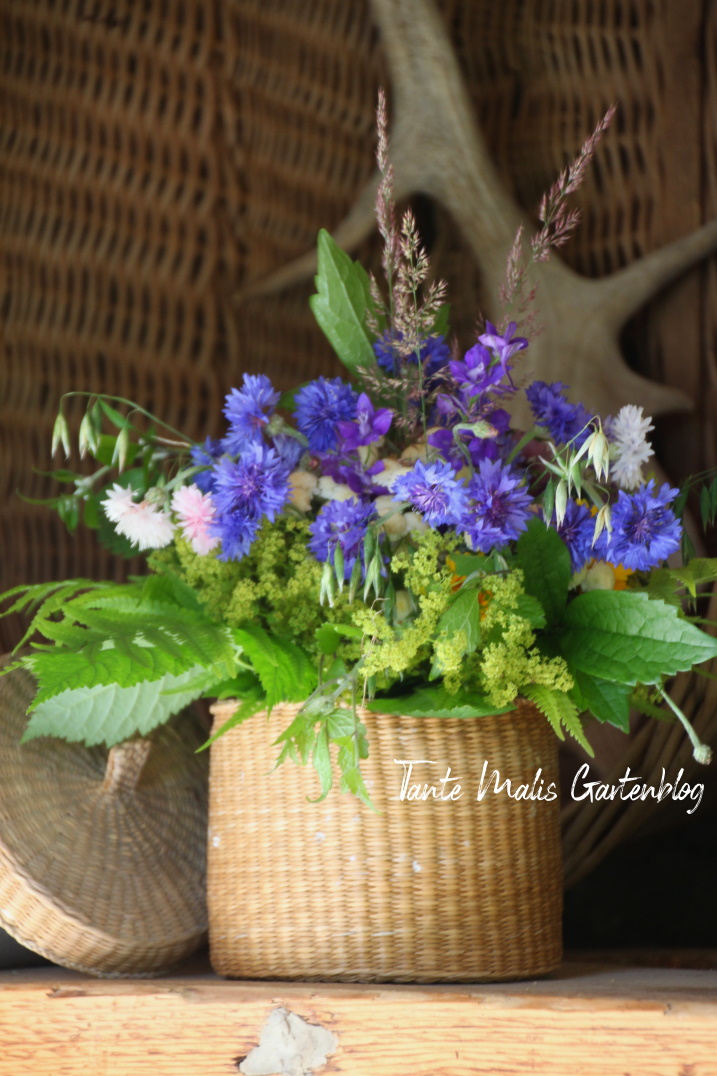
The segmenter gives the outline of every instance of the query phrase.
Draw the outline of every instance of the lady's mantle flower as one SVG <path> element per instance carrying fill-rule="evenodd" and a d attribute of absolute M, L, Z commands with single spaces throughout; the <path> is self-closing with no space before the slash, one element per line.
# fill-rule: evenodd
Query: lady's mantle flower
<path fill-rule="evenodd" d="M 309 450 L 313 452 L 324 452 L 336 449 L 338 438 L 337 424 L 341 421 L 350 421 L 355 417 L 357 396 L 351 386 L 337 377 L 330 380 L 322 376 L 297 390 L 295 397 L 295 417 L 298 428 L 307 437 Z"/>
<path fill-rule="evenodd" d="M 624 405 L 615 418 L 607 420 L 605 425 L 611 445 L 611 456 L 614 460 L 610 469 L 612 477 L 620 488 L 628 491 L 637 489 L 643 481 L 642 468 L 652 455 L 653 451 L 646 438 L 647 433 L 654 429 L 649 417 L 643 417 L 643 408 L 633 405 Z"/>
<path fill-rule="evenodd" d="M 224 413 L 229 423 L 229 430 L 223 441 L 224 450 L 232 455 L 238 455 L 252 442 L 261 441 L 263 431 L 280 398 L 279 392 L 275 391 L 268 377 L 262 374 L 258 375 L 245 374 L 241 389 L 234 388 L 226 397 Z"/>
<path fill-rule="evenodd" d="M 325 504 L 309 527 L 312 536 L 307 546 L 319 561 L 329 561 L 333 564 L 337 547 L 341 549 L 344 560 L 344 579 L 349 580 L 356 560 L 362 553 L 363 543 L 369 523 L 377 515 L 374 504 L 360 502 L 352 499 L 341 501 L 332 500 Z"/>
<path fill-rule="evenodd" d="M 387 433 L 393 417 L 393 411 L 386 408 L 375 409 L 370 399 L 365 393 L 360 393 L 356 405 L 356 420 L 351 422 L 341 420 L 337 423 L 339 432 L 343 442 L 343 449 L 348 452 L 376 441 Z"/>
<path fill-rule="evenodd" d="M 558 533 L 569 550 L 573 574 L 579 572 L 594 554 L 592 546 L 595 527 L 595 522 L 588 504 L 580 504 L 572 500 L 568 500 L 563 520 L 557 528 Z"/>
<path fill-rule="evenodd" d="M 139 503 L 134 502 L 134 492 L 131 487 L 124 487 L 116 483 L 101 503 L 108 519 L 115 524 L 116 531 L 142 550 L 162 548 L 171 542 L 175 525 L 162 509 L 145 498 Z"/>
<path fill-rule="evenodd" d="M 215 510 L 211 495 L 202 493 L 196 484 L 178 488 L 172 497 L 172 509 L 179 518 L 179 522 L 183 535 L 189 542 L 194 552 L 202 556 L 208 554 L 219 542 L 219 537 L 210 533 L 210 525 L 214 522 Z"/>
<path fill-rule="evenodd" d="M 418 459 L 409 473 L 400 477 L 393 483 L 392 492 L 394 499 L 400 501 L 409 501 L 431 526 L 458 525 L 462 522 L 467 505 L 467 496 L 465 483 L 455 477 L 453 468 L 447 462 L 437 461 L 427 464 Z"/>
<path fill-rule="evenodd" d="M 223 457 L 216 466 L 213 496 L 215 508 L 215 521 L 211 524 L 210 533 L 219 537 L 222 545 L 221 560 L 240 559 L 248 552 L 263 517 L 273 522 L 288 500 L 290 492 L 288 468 L 275 451 L 262 444 L 251 444 L 237 463 Z"/>
<path fill-rule="evenodd" d="M 668 505 L 678 494 L 679 490 L 671 488 L 666 482 L 658 491 L 653 487 L 655 481 L 651 480 L 632 495 L 619 491 L 617 503 L 612 507 L 612 532 L 606 543 L 607 547 L 606 553 L 600 552 L 600 556 L 614 564 L 621 564 L 628 569 L 646 571 L 659 565 L 679 549 L 682 535 L 682 526 Z M 601 544 L 602 535 L 595 548 Z"/>
<path fill-rule="evenodd" d="M 483 552 L 488 552 L 495 547 L 499 548 L 516 539 L 526 527 L 531 515 L 531 498 L 519 472 L 503 461 L 485 459 L 480 463 L 478 472 L 469 483 L 468 492 L 471 501 L 462 524 L 468 541 L 472 549 Z"/>
<path fill-rule="evenodd" d="M 563 394 L 567 386 L 559 382 L 548 384 L 542 381 L 534 381 L 526 390 L 526 396 L 537 424 L 547 427 L 554 442 L 559 445 L 564 445 L 573 440 L 578 448 L 586 438 L 592 432 L 588 424 L 591 418 L 581 404 L 574 405 L 568 402 Z"/>

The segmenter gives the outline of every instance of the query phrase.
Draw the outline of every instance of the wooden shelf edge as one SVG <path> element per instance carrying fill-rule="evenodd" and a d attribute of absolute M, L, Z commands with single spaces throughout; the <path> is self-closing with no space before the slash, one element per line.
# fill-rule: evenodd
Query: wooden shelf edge
<path fill-rule="evenodd" d="M 0 1076 L 27 1076 L 50 1071 L 67 1076 L 175 1076 L 267 1073 L 301 1073 L 343 1073 L 358 1076 L 456 1076 L 499 1072 L 504 1076 L 528 1072 L 556 1076 L 623 1076 L 717 1076 L 717 970 L 633 967 L 571 961 L 546 979 L 519 983 L 448 985 L 406 985 L 227 981 L 195 969 L 155 980 L 101 980 L 53 967 L 0 973 Z M 291 1051 L 316 1034 L 332 1044 L 326 1056 L 290 1058 Z M 267 1063 L 255 1052 L 263 1033 L 270 1036 Z"/>

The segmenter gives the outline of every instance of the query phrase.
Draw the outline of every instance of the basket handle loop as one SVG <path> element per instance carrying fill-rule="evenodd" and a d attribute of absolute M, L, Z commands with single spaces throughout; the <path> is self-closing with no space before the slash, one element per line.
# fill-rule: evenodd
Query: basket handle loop
<path fill-rule="evenodd" d="M 136 739 L 123 742 L 110 748 L 102 787 L 102 791 L 111 794 L 116 794 L 122 791 L 129 792 L 134 790 L 138 782 L 151 748 L 151 741 L 146 739 Z"/>

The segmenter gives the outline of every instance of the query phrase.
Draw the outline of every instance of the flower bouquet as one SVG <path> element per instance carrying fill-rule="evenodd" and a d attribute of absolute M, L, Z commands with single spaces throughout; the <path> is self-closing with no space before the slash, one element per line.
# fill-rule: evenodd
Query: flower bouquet
<path fill-rule="evenodd" d="M 129 401 L 90 395 L 79 429 L 79 449 L 100 463 L 92 475 L 57 472 L 74 489 L 53 502 L 71 527 L 82 517 L 118 553 L 148 552 L 149 575 L 120 584 L 83 579 L 11 590 L 8 610 L 34 610 L 25 640 L 42 637 L 17 664 L 30 670 L 38 685 L 24 739 L 46 735 L 110 746 L 150 732 L 199 696 L 233 701 L 219 706 L 215 748 L 247 730 L 231 782 L 245 804 L 251 833 L 241 872 L 245 880 L 268 840 L 268 814 L 289 841 L 283 854 L 290 878 L 309 854 L 276 796 L 258 806 L 271 762 L 311 763 L 318 784 L 287 776 L 294 811 L 319 811 L 304 799 L 327 797 L 334 783 L 386 814 L 413 812 L 425 843 L 431 804 L 449 827 L 470 799 L 466 824 L 475 828 L 476 788 L 454 792 L 469 762 L 481 789 L 496 759 L 470 737 L 484 729 L 524 754 L 508 788 L 512 812 L 550 808 L 548 831 L 522 841 L 526 878 L 514 887 L 516 914 L 533 940 L 542 933 L 528 902 L 547 891 L 559 919 L 560 891 L 554 741 L 568 733 L 590 753 L 589 722 L 607 722 L 627 732 L 631 708 L 682 721 L 702 763 L 710 756 L 664 688 L 668 678 L 717 655 L 717 644 L 683 608 L 683 598 L 717 577 L 715 561 L 686 556 L 681 518 L 686 495 L 646 475 L 651 422 L 636 405 L 602 418 L 566 397 L 566 386 L 520 377 L 528 341 L 509 320 L 500 328 L 488 322 L 464 355 L 450 349 L 444 286 L 427 284 L 429 267 L 410 212 L 396 225 L 384 131 L 380 119 L 378 220 L 384 243 L 384 289 L 321 232 L 313 312 L 349 376 L 316 379 L 282 396 L 264 374 L 249 374 L 226 396 L 224 437 L 197 445 Z M 450 913 L 440 887 L 455 865 L 444 831 L 436 838 L 427 906 L 437 947 L 464 953 L 508 900 L 502 877 L 466 935 L 465 884 L 458 878 Z M 377 930 L 365 894 L 349 918 L 364 947 L 347 975 L 435 979 L 440 954 L 411 969 L 405 949 L 426 950 L 425 935 L 372 965 L 364 951 L 408 927 Z M 460 965 L 453 977 L 500 977 L 546 970 L 560 959 L 553 933 L 547 953 L 515 968 L 509 961 Z M 544 225 L 532 247 L 538 261 L 566 232 L 565 181 L 543 207 Z M 410 853 L 381 852 L 373 858 L 406 859 L 406 893 L 427 887 L 417 847 Z M 236 902 L 227 925 L 266 902 L 266 878 L 249 897 L 222 875 Z M 310 963 L 266 963 L 265 954 L 239 974 L 313 974 Z M 296 922 L 311 951 L 329 900 L 321 884 L 321 906 Z M 526 278 L 517 243 L 508 274 L 510 303 Z M 546 841 L 552 848 L 551 882 L 529 858 Z M 531 411 L 531 428 L 516 429 L 510 413 L 521 395 Z M 209 856 L 227 840 L 228 810 L 223 798 L 224 824 L 212 823 Z M 70 451 L 68 423 L 61 409 L 52 446 Z M 344 827 L 377 816 L 349 801 Z M 390 726 L 398 737 L 375 759 L 373 739 Z M 258 930 L 264 940 L 285 928 L 282 911 Z M 466 837 L 473 874 L 491 873 Z M 318 833 L 311 849 L 325 841 L 328 823 L 301 816 Z M 348 888 L 356 854 L 350 853 L 338 873 Z M 455 914 L 445 934 L 435 922 L 438 904 L 443 918 Z M 706 491 L 706 514 L 714 516 L 715 488 Z M 350 838 L 339 828 L 330 857 Z"/>

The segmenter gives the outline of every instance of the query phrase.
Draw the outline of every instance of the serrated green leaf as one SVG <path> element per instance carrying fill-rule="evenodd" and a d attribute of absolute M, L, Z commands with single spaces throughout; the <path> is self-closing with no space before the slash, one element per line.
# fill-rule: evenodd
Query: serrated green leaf
<path fill-rule="evenodd" d="M 594 756 L 594 751 L 585 737 L 577 708 L 570 698 L 563 692 L 543 685 L 531 684 L 521 688 L 522 694 L 534 703 L 546 717 L 560 740 L 564 739 L 563 728 L 565 728 L 590 756 Z"/>
<path fill-rule="evenodd" d="M 527 530 L 520 536 L 517 545 L 518 564 L 524 574 L 525 592 L 539 601 L 549 625 L 557 621 L 565 608 L 570 580 L 572 575 L 569 552 L 559 535 L 538 519 L 530 520 Z"/>
<path fill-rule="evenodd" d="M 579 670 L 573 670 L 572 674 L 584 702 L 584 706 L 598 721 L 610 724 L 625 732 L 629 732 L 629 723 L 631 686 L 624 684 L 599 679 Z"/>
<path fill-rule="evenodd" d="M 312 693 L 317 683 L 317 673 L 313 663 L 304 650 L 287 640 L 271 636 L 259 626 L 253 626 L 234 630 L 233 635 L 237 643 L 243 648 L 259 678 L 266 695 L 268 709 L 281 702 L 303 701 Z"/>
<path fill-rule="evenodd" d="M 21 742 L 42 736 L 51 736 L 74 742 L 83 742 L 87 746 L 103 744 L 110 747 L 136 735 L 146 735 L 202 695 L 212 681 L 212 675 L 207 673 L 204 682 L 199 682 L 204 670 L 197 666 L 178 677 L 168 675 L 152 682 L 145 681 L 124 689 L 114 684 L 68 690 L 40 704 L 32 713 Z M 175 691 L 184 684 L 192 686 L 184 691 Z M 169 689 L 172 694 L 162 694 Z"/>
<path fill-rule="evenodd" d="M 678 610 L 662 601 L 650 599 L 644 592 L 622 591 L 593 591 L 578 596 L 567 607 L 557 636 L 560 648 L 570 668 L 604 680 L 633 685 L 637 683 L 652 684 L 711 658 L 717 656 L 717 641 L 679 616 Z"/>
<path fill-rule="evenodd" d="M 376 698 L 363 704 L 372 712 L 419 717 L 463 718 L 497 715 L 515 709 L 511 707 L 497 709 L 491 705 L 487 698 L 476 693 L 469 695 L 462 693 L 452 695 L 440 684 L 419 689 L 407 695 L 394 698 Z"/>
<path fill-rule="evenodd" d="M 337 245 L 327 231 L 321 230 L 318 237 L 318 271 L 314 281 L 318 292 L 309 299 L 310 307 L 317 322 L 331 344 L 339 359 L 352 372 L 361 367 L 374 366 L 376 362 L 366 322 L 366 313 L 371 301 L 368 275 L 360 264 L 354 261 Z"/>

